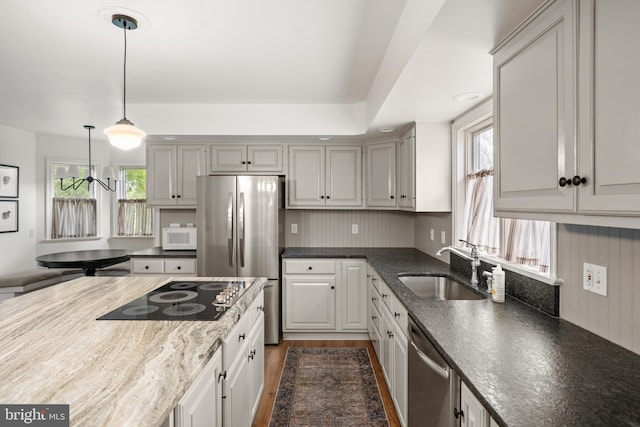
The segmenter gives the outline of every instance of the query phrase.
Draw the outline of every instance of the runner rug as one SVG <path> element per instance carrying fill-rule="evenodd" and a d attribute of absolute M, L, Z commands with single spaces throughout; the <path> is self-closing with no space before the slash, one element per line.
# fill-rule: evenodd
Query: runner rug
<path fill-rule="evenodd" d="M 293 426 L 389 426 L 367 348 L 288 348 L 288 350 L 270 422 L 270 427 Z"/>

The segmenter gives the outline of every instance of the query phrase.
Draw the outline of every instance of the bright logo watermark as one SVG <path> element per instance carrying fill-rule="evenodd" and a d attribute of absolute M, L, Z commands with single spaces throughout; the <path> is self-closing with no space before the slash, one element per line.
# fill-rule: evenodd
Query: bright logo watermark
<path fill-rule="evenodd" d="M 69 404 L 32 405 L 0 404 L 0 427 L 32 426 L 43 427 L 69 427 Z"/>

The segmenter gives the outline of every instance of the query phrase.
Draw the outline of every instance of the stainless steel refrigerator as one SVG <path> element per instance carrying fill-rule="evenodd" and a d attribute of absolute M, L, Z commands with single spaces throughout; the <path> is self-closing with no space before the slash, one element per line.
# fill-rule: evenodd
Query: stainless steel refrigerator
<path fill-rule="evenodd" d="M 198 232 L 197 241 L 197 268 L 198 276 L 266 277 L 268 281 L 265 287 L 265 344 L 278 344 L 280 333 L 280 255 L 284 249 L 284 177 L 274 176 L 216 175 L 197 177 L 197 208 L 196 215 Z"/>

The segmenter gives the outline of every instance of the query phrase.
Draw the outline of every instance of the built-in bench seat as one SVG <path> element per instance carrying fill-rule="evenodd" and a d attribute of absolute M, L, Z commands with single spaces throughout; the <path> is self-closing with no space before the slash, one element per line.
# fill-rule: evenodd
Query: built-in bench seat
<path fill-rule="evenodd" d="M 79 269 L 56 269 L 35 268 L 30 270 L 26 270 L 14 273 L 8 275 L 0 276 L 0 301 L 73 279 L 84 276 L 83 270 Z M 129 274 L 130 270 L 129 261 L 125 262 L 101 269 L 96 271 L 96 276 L 125 276 Z"/>

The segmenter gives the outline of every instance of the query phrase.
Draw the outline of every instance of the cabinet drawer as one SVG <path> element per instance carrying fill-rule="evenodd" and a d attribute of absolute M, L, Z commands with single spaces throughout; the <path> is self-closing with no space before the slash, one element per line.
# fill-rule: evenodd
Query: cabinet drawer
<path fill-rule="evenodd" d="M 284 270 L 285 274 L 335 274 L 336 270 L 336 264 L 335 260 L 304 259 L 289 259 L 284 261 Z"/>
<path fill-rule="evenodd" d="M 225 339 L 223 345 L 223 365 L 226 370 L 230 369 L 236 358 L 249 337 L 249 333 L 251 328 L 250 319 L 251 317 L 245 312 L 229 334 Z"/>
<path fill-rule="evenodd" d="M 160 273 L 160 274 L 164 273 L 164 259 L 149 259 L 142 258 L 138 259 L 132 259 L 132 273 L 151 273 L 155 274 Z"/>
<path fill-rule="evenodd" d="M 382 327 L 382 317 L 378 307 L 375 303 L 371 303 L 373 304 L 370 304 L 370 320 L 379 333 Z"/>
<path fill-rule="evenodd" d="M 392 300 L 394 299 L 394 295 L 391 291 L 386 283 L 382 281 L 380 281 L 380 288 L 381 300 L 386 306 L 389 310 L 391 313 L 392 311 Z"/>
<path fill-rule="evenodd" d="M 164 259 L 164 272 L 168 274 L 180 273 L 189 274 L 196 274 L 196 259 Z"/>
<path fill-rule="evenodd" d="M 406 308 L 400 303 L 398 299 L 394 296 L 392 300 L 392 308 L 391 312 L 394 318 L 394 319 L 405 336 L 408 336 L 408 314 Z"/>
<path fill-rule="evenodd" d="M 264 291 L 261 291 L 251 304 L 247 312 L 249 319 L 249 324 L 251 328 L 255 324 L 259 317 L 264 311 Z"/>

